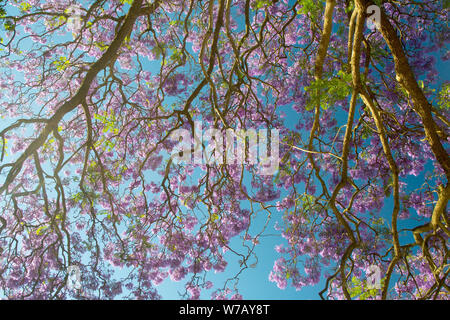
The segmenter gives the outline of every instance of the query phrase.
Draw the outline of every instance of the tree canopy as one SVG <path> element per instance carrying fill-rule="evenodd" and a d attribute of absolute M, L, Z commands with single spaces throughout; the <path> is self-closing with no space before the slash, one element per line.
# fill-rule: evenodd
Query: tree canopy
<path fill-rule="evenodd" d="M 450 195 L 449 123 L 448 40 L 448 2 L 439 0 L 325 0 L 96 0 L 84 1 L 2 0 L 0 4 L 0 149 L 0 296 L 12 299 L 160 299 L 159 285 L 166 279 L 183 282 L 182 298 L 241 299 L 239 281 L 259 263 L 255 251 L 268 233 L 280 237 L 272 270 L 261 281 L 272 281 L 281 289 L 291 286 L 297 289 L 325 283 L 315 299 L 449 299 L 449 253 L 450 219 L 447 206 Z M 224 135 L 227 130 L 267 130 L 273 142 L 279 142 L 279 168 L 272 174 L 263 174 L 261 162 L 236 163 L 203 161 L 190 163 L 175 163 L 172 152 L 178 141 L 172 136 L 183 128 L 205 155 L 213 149 L 194 139 L 197 122 Z M 239 269 L 222 282 L 210 279 L 213 273 L 228 272 L 230 255 L 239 259 Z M 81 272 L 82 288 L 67 288 L 68 269 L 77 266 Z M 375 265 L 380 270 L 380 289 L 368 285 L 367 276 Z"/>

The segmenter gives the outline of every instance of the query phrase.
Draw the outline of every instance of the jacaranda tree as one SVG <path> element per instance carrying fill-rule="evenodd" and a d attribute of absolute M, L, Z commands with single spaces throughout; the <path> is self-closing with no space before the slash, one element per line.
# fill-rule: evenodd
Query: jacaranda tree
<path fill-rule="evenodd" d="M 70 0 L 2 0 L 1 5 L 0 88 L 0 176 L 0 296 L 12 299 L 110 299 L 114 298 L 159 299 L 158 285 L 167 278 L 185 283 L 181 297 L 196 299 L 204 292 L 216 299 L 241 298 L 238 281 L 259 262 L 255 250 L 264 234 L 278 232 L 280 239 L 272 272 L 260 281 L 273 281 L 281 288 L 292 286 L 298 289 L 323 282 L 324 286 L 317 297 L 325 299 L 449 299 L 449 250 L 450 222 L 447 204 L 450 196 L 449 121 L 449 85 L 444 74 L 448 57 L 447 1 L 369 0 L 94 0 L 77 2 Z M 273 173 L 263 172 L 262 162 L 249 161 L 252 137 L 245 137 L 243 163 L 231 161 L 220 152 L 218 134 L 207 143 L 199 137 L 198 126 L 224 135 L 229 130 L 267 130 L 268 156 L 279 144 L 279 165 Z M 209 279 L 213 272 L 227 272 L 228 254 L 239 258 L 239 270 L 221 283 Z M 82 286 L 68 287 L 69 269 L 75 265 L 81 273 Z M 380 274 L 380 290 L 371 286 L 366 278 L 374 270 Z M 193 146 L 173 152 L 184 132 Z M 177 161 L 200 153 L 200 161 Z M 268 225 L 277 218 L 276 231 Z M 206 160 L 213 153 L 216 161 Z"/>

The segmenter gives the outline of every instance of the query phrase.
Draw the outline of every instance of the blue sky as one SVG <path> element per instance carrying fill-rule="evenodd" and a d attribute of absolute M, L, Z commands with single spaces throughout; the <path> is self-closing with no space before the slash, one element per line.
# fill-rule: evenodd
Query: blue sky
<path fill-rule="evenodd" d="M 279 232 L 274 228 L 276 221 L 281 222 L 283 212 L 279 212 L 275 209 L 272 209 L 272 218 L 265 232 L 266 236 L 260 238 L 260 244 L 256 247 L 255 252 L 258 257 L 258 263 L 255 268 L 250 268 L 246 270 L 240 275 L 239 286 L 239 292 L 243 295 L 245 299 L 254 299 L 258 300 L 271 299 L 295 300 L 300 299 L 319 299 L 318 292 L 323 289 L 325 283 L 324 278 L 318 285 L 311 287 L 304 287 L 300 292 L 289 286 L 285 290 L 280 290 L 275 283 L 269 282 L 268 277 L 274 262 L 280 255 L 274 250 L 275 246 L 286 242 L 280 236 Z M 157 288 L 164 299 L 179 299 L 178 293 L 184 290 L 184 280 L 177 283 L 172 282 L 169 278 Z M 239 271 L 238 258 L 227 252 L 228 267 L 225 273 L 217 274 L 211 274 L 210 280 L 217 279 L 217 283 L 220 283 L 235 273 Z M 288 114 L 285 125 L 292 128 L 296 124 L 298 117 L 289 105 L 281 109 Z M 439 61 L 438 66 L 440 73 L 440 82 L 449 80 L 449 64 L 446 62 Z M 381 214 L 389 222 L 392 210 L 392 200 L 390 197 L 386 202 Z M 408 187 L 412 190 L 419 186 L 418 183 L 423 181 L 423 175 L 418 178 L 414 177 L 407 178 Z M 261 229 L 266 221 L 266 214 L 257 215 L 254 227 L 254 231 Z M 153 62 L 146 65 L 148 69 L 155 76 L 159 70 L 159 63 Z M 11 119 L 2 119 L 0 122 L 0 130 L 10 123 Z M 346 120 L 346 114 L 338 114 L 338 121 L 342 122 Z M 414 221 L 408 221 L 406 225 L 412 227 L 418 224 Z M 151 180 L 155 180 L 160 178 L 156 176 L 147 176 Z M 201 296 L 204 299 L 209 299 L 208 292 Z M 239 236 L 234 241 L 239 248 Z M 279 198 L 282 199 L 286 193 L 284 190 Z M 409 241 L 412 239 L 408 238 L 403 241 Z M 249 206 L 246 202 L 243 206 Z"/>

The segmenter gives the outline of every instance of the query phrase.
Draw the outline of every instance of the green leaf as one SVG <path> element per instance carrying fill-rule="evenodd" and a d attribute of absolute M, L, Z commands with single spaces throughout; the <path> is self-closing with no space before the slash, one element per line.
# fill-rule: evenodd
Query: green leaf
<path fill-rule="evenodd" d="M 165 47 L 164 44 L 159 45 L 161 46 L 156 45 L 158 46 L 153 47 L 151 51 L 155 56 L 157 61 L 158 60 L 159 60 L 161 56 L 161 54 L 165 51 Z"/>
<path fill-rule="evenodd" d="M 52 63 L 57 66 L 56 67 L 57 71 L 62 72 L 69 66 L 70 62 L 66 57 L 62 56 L 57 60 Z"/>
<path fill-rule="evenodd" d="M 351 74 L 340 70 L 334 78 L 328 79 L 319 79 L 312 82 L 310 86 L 305 87 L 305 91 L 309 93 L 310 99 L 305 107 L 308 111 L 313 109 L 316 105 L 320 105 L 321 108 L 326 109 L 331 106 L 335 103 L 340 100 L 346 99 L 351 92 Z"/>
<path fill-rule="evenodd" d="M 351 281 L 351 285 L 349 288 L 349 293 L 352 299 L 353 298 L 359 296 L 363 292 L 362 288 L 362 284 L 360 280 L 357 277 L 353 276 Z"/>
<path fill-rule="evenodd" d="M 46 225 L 39 227 L 36 231 L 36 235 L 39 235 L 37 236 L 41 235 L 44 230 L 48 228 L 48 226 L 44 226 Z"/>
<path fill-rule="evenodd" d="M 5 30 L 10 31 L 14 31 L 15 29 L 15 25 L 13 21 L 8 20 L 8 21 L 5 22 L 4 25 Z"/>
<path fill-rule="evenodd" d="M 109 46 L 104 42 L 100 41 L 98 41 L 93 44 L 102 51 L 103 51 L 107 50 Z"/>
<path fill-rule="evenodd" d="M 447 83 L 443 85 L 441 90 L 439 91 L 437 104 L 440 109 L 446 110 L 450 109 L 450 83 Z"/>
<path fill-rule="evenodd" d="M 424 90 L 424 82 L 421 80 L 419 80 L 418 83 L 422 90 L 423 88 Z"/>
<path fill-rule="evenodd" d="M 322 10 L 323 12 L 323 5 L 322 1 L 312 0 L 299 0 L 298 3 L 301 7 L 297 10 L 297 14 L 307 14 L 311 16 L 313 20 L 316 20 L 319 15 Z"/>
<path fill-rule="evenodd" d="M 22 12 L 26 12 L 30 10 L 32 7 L 32 5 L 26 2 L 22 2 L 20 5 L 20 9 Z"/>
<path fill-rule="evenodd" d="M 256 9 L 260 9 L 266 6 L 271 4 L 273 2 L 270 0 L 257 0 L 254 6 L 255 6 Z"/>

